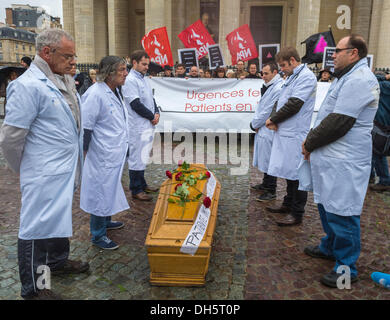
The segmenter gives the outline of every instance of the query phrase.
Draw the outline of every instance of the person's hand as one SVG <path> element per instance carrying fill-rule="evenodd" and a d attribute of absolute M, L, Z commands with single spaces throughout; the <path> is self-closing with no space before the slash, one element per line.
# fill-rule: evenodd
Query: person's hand
<path fill-rule="evenodd" d="M 272 119 L 268 119 L 266 122 L 266 127 L 270 130 L 277 131 L 278 129 L 278 128 L 277 124 L 275 124 L 270 120 Z"/>
<path fill-rule="evenodd" d="M 153 120 L 151 121 L 154 126 L 156 126 L 159 122 L 160 116 L 161 115 L 157 113 L 156 115 L 155 113 L 155 116 Z"/>
<path fill-rule="evenodd" d="M 310 162 L 310 157 L 311 153 L 306 150 L 305 147 L 306 140 L 305 140 L 302 145 L 302 153 L 304 156 L 304 160 L 306 160 Z"/>
<path fill-rule="evenodd" d="M 239 80 L 240 79 L 241 80 L 245 79 L 245 76 L 240 76 Z"/>
<path fill-rule="evenodd" d="M 256 131 L 254 132 L 258 133 L 259 132 L 259 128 L 254 130 Z"/>

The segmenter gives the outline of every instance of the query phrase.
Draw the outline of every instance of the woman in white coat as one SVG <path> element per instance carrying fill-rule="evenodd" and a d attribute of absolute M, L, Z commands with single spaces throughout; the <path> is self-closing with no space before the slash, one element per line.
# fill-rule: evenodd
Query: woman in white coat
<path fill-rule="evenodd" d="M 129 136 L 127 123 L 128 117 L 121 93 L 117 88 L 124 84 L 127 74 L 126 61 L 116 56 L 109 56 L 102 59 L 99 66 L 98 82 L 89 88 L 82 98 L 82 122 L 84 130 L 84 150 L 86 154 L 82 179 L 80 199 L 80 208 L 91 215 L 90 224 L 93 244 L 103 249 L 108 249 L 112 250 L 118 248 L 117 244 L 108 238 L 106 233 L 107 229 L 120 229 L 124 223 L 111 221 L 111 216 L 119 212 L 130 209 L 121 183 L 122 173 L 128 149 Z"/>

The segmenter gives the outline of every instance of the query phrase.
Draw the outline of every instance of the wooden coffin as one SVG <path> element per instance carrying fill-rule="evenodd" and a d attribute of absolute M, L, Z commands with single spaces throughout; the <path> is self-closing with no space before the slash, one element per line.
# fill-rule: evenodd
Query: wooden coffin
<path fill-rule="evenodd" d="M 178 182 L 174 179 L 167 179 L 161 186 L 159 196 L 155 208 L 145 243 L 146 247 L 151 271 L 150 276 L 150 282 L 152 285 L 165 286 L 204 286 L 210 258 L 213 236 L 216 224 L 218 203 L 220 195 L 221 186 L 217 179 L 215 189 L 210 208 L 210 215 L 209 220 L 205 234 L 195 254 L 193 255 L 179 252 L 185 240 L 196 220 L 201 203 L 195 203 L 186 204 L 185 210 L 177 204 L 168 202 L 168 198 L 174 193 L 175 187 Z M 205 192 L 208 180 L 201 180 L 196 186 L 197 190 Z M 199 164 L 195 165 L 191 165 L 190 169 L 196 168 L 197 172 L 196 174 L 207 171 L 204 165 Z"/>

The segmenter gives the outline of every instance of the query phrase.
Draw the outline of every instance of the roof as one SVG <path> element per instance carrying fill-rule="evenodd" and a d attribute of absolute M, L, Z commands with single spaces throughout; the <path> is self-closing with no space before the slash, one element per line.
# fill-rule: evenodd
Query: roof
<path fill-rule="evenodd" d="M 35 44 L 35 39 L 37 35 L 37 34 L 24 30 L 20 29 L 16 29 L 8 27 L 0 27 L 0 39 L 4 39 L 5 38 L 18 40 L 28 42 L 32 44 Z"/>

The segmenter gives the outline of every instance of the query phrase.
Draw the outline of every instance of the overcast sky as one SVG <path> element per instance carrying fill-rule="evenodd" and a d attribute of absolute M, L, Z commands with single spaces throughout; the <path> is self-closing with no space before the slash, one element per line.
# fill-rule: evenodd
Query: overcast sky
<path fill-rule="evenodd" d="M 28 4 L 32 6 L 39 6 L 45 9 L 47 13 L 51 15 L 51 16 L 58 17 L 58 15 L 61 19 L 61 24 L 63 24 L 62 4 L 62 0 L 0 0 L 0 22 L 6 23 L 5 22 L 5 8 L 9 7 L 13 4 Z"/>

